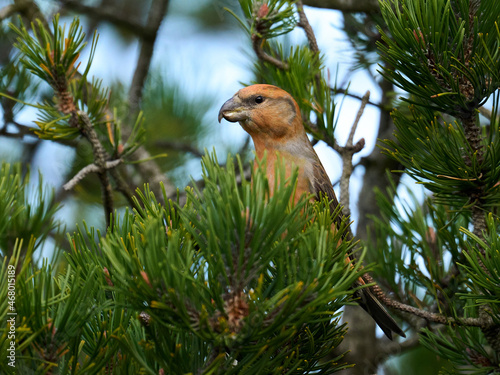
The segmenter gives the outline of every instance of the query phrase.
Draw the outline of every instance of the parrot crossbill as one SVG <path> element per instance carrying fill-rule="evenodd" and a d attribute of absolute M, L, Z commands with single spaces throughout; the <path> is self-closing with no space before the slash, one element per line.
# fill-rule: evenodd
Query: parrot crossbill
<path fill-rule="evenodd" d="M 253 139 L 257 159 L 261 159 L 267 150 L 267 165 L 266 173 L 270 186 L 270 191 L 274 192 L 274 185 L 275 164 L 279 157 L 285 160 L 287 178 L 291 173 L 293 164 L 299 171 L 295 201 L 304 193 L 314 194 L 318 200 L 321 196 L 326 195 L 330 202 L 331 212 L 334 212 L 339 203 L 334 192 L 331 182 L 320 160 L 308 138 L 303 125 L 300 109 L 296 102 L 289 93 L 275 86 L 264 84 L 256 84 L 241 89 L 221 107 L 218 117 L 219 123 L 223 118 L 231 122 L 239 122 L 242 127 Z M 362 288 L 356 295 L 360 306 L 369 313 L 388 338 L 392 340 L 392 332 L 404 337 L 404 333 L 394 320 L 368 288 Z M 365 285 L 364 280 L 360 277 L 356 285 Z M 335 225 L 339 226 L 343 219 L 339 217 Z M 350 263 L 350 259 L 345 260 Z"/>

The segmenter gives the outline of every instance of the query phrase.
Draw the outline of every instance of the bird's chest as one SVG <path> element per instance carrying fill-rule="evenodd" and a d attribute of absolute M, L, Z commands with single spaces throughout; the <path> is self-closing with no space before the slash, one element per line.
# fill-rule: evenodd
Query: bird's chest
<path fill-rule="evenodd" d="M 298 168 L 298 172 L 297 185 L 294 197 L 293 196 L 294 203 L 297 203 L 303 193 L 308 193 L 307 194 L 311 193 L 312 185 L 313 167 L 312 163 L 307 160 L 294 157 L 293 156 L 283 152 L 273 156 L 268 155 L 266 169 L 266 176 L 268 180 L 271 197 L 273 195 L 277 184 L 281 184 L 283 178 L 290 183 L 290 178 L 295 170 Z"/>

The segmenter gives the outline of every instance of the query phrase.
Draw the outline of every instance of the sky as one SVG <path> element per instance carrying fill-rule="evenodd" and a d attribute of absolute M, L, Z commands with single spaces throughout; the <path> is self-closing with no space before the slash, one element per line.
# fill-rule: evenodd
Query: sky
<path fill-rule="evenodd" d="M 225 153 L 229 145 L 242 144 L 247 134 L 236 124 L 226 122 L 218 123 L 217 115 L 221 105 L 246 83 L 252 80 L 251 66 L 254 58 L 247 35 L 243 30 L 234 28 L 208 32 L 184 11 L 193 1 L 174 1 L 158 33 L 151 68 L 160 71 L 169 79 L 173 80 L 187 96 L 200 95 L 212 98 L 214 104 L 206 114 L 204 121 L 210 135 L 197 145 L 200 150 L 215 148 L 220 154 Z M 98 27 L 99 39 L 90 75 L 102 79 L 105 86 L 117 80 L 129 83 L 133 75 L 139 51 L 139 44 L 134 39 L 129 43 L 120 42 L 113 28 L 102 22 Z M 342 21 L 340 12 L 309 7 L 304 8 L 311 25 L 315 32 L 320 50 L 325 53 L 325 66 L 329 69 L 331 77 L 338 76 L 339 82 L 344 82 L 352 62 L 349 43 L 341 30 Z M 46 141 L 37 152 L 37 158 L 31 170 L 41 172 L 48 186 L 58 187 L 66 182 L 60 171 L 69 169 L 75 153 L 66 147 Z M 368 104 L 358 126 L 353 142 L 365 137 L 366 147 L 354 157 L 354 164 L 362 157 L 371 153 L 375 144 L 378 125 L 378 110 Z M 344 144 L 360 105 L 358 100 L 345 97 L 337 114 L 339 118 L 336 137 L 339 144 Z M 340 156 L 320 142 L 315 148 L 332 182 L 339 181 L 341 171 Z M 350 77 L 350 92 L 361 96 L 370 89 L 372 102 L 380 101 L 379 90 L 369 76 L 362 70 Z M 357 216 L 356 200 L 361 184 L 363 168 L 356 168 L 351 181 L 352 213 L 354 220 Z M 17 141 L 0 139 L 0 150 L 4 148 L 4 158 L 19 159 L 19 147 L 14 147 Z M 197 179 L 201 174 L 200 160 L 194 159 L 188 162 L 186 173 Z M 305 37 L 302 29 L 298 28 L 289 35 L 291 43 L 305 42 Z M 69 201 L 58 214 L 62 219 L 69 218 L 76 207 Z M 31 124 L 36 115 L 34 110 L 28 109 L 22 114 L 21 123 Z M 86 47 L 81 56 L 82 66 L 85 66 L 90 48 Z M 232 17 L 229 13 L 220 10 L 219 17 Z M 51 2 L 41 3 L 50 10 Z M 6 5 L 7 0 L 0 0 L 0 6 Z M 90 221 L 89 225 L 98 225 L 98 221 Z M 70 24 L 71 18 L 67 17 L 62 19 Z M 35 172 L 33 182 L 37 181 Z M 85 18 L 82 22 L 85 30 Z M 226 6 L 227 1 L 220 4 Z"/>

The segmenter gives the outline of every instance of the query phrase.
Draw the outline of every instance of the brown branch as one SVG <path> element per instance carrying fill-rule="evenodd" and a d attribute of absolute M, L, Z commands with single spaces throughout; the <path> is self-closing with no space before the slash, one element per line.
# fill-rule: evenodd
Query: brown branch
<path fill-rule="evenodd" d="M 22 15 L 22 18 L 26 28 L 30 28 L 32 22 L 33 22 L 37 19 L 39 19 L 47 30 L 51 30 L 43 14 L 40 10 L 37 4 L 32 0 L 14 0 L 14 4 L 18 7 L 17 11 Z"/>
<path fill-rule="evenodd" d="M 193 146 L 187 143 L 178 142 L 174 141 L 160 140 L 155 142 L 155 146 L 168 149 L 190 153 L 195 156 L 201 158 L 203 155 L 203 153 Z"/>
<path fill-rule="evenodd" d="M 359 96 L 360 95 L 353 94 L 349 92 L 345 89 L 337 88 L 331 88 L 331 92 L 335 95 L 340 94 L 356 99 L 361 100 L 359 101 L 363 100 L 363 97 Z M 374 106 L 382 110 L 385 108 L 381 105 L 382 104 L 371 102 L 373 101 L 367 101 L 367 104 Z"/>
<path fill-rule="evenodd" d="M 112 169 L 116 167 L 124 161 L 121 159 L 117 159 L 112 161 L 106 161 L 103 167 L 97 165 L 93 163 L 88 165 L 80 170 L 74 177 L 62 187 L 66 190 L 70 190 L 74 188 L 81 180 L 91 173 L 102 173 L 107 170 Z"/>
<path fill-rule="evenodd" d="M 123 15 L 117 12 L 115 7 L 111 6 L 101 6 L 95 7 L 86 5 L 77 0 L 62 0 L 61 4 L 63 8 L 82 14 L 89 16 L 100 21 L 110 22 L 118 27 L 123 28 L 141 38 L 150 38 L 151 36 L 150 30 L 134 20 L 123 17 Z"/>
<path fill-rule="evenodd" d="M 143 37 L 142 40 L 135 71 L 133 77 L 128 97 L 130 114 L 133 115 L 138 111 L 140 102 L 142 98 L 143 87 L 148 74 L 152 57 L 154 50 L 154 46 L 159 28 L 165 16 L 169 1 L 170 0 L 153 0 L 148 16 L 146 29 L 148 37 Z"/>
<path fill-rule="evenodd" d="M 340 10 L 344 12 L 356 12 L 375 13 L 380 11 L 378 0 L 303 0 L 304 4 L 305 5 L 313 7 L 331 9 Z"/>
<path fill-rule="evenodd" d="M 124 179 L 122 175 L 117 168 L 113 168 L 109 170 L 109 171 L 116 185 L 116 190 L 122 194 L 127 200 L 129 204 L 131 207 L 135 207 L 136 205 L 135 201 L 132 198 L 134 194 L 132 190 L 125 180 Z"/>
<path fill-rule="evenodd" d="M 375 369 L 378 365 L 387 360 L 390 356 L 396 355 L 400 355 L 409 350 L 416 348 L 420 343 L 418 334 L 416 334 L 402 342 L 391 341 L 385 340 L 379 340 L 377 344 L 379 349 L 378 355 L 375 357 L 376 362 L 372 364 Z"/>
<path fill-rule="evenodd" d="M 11 16 L 18 11 L 20 7 L 16 4 L 10 4 L 0 9 L 0 21 L 2 21 Z"/>
<path fill-rule="evenodd" d="M 492 111 L 488 109 L 483 106 L 479 108 L 480 115 L 481 114 L 489 120 L 491 120 L 492 116 Z"/>
<path fill-rule="evenodd" d="M 375 295 L 384 305 L 401 311 L 406 312 L 431 322 L 442 324 L 449 324 L 474 327 L 489 328 L 494 326 L 493 320 L 490 316 L 486 316 L 478 318 L 454 318 L 427 311 L 408 305 L 392 299 L 385 294 L 370 275 L 365 273 L 363 277 L 368 283 L 373 284 L 370 288 Z"/>
<path fill-rule="evenodd" d="M 149 160 L 150 161 L 143 162 L 137 165 L 138 172 L 144 180 L 149 180 L 151 188 L 155 194 L 160 203 L 164 200 L 160 186 L 160 182 L 164 183 L 167 194 L 172 194 L 177 189 L 170 183 L 157 164 L 151 160 L 151 156 L 144 146 L 140 146 L 130 158 L 133 161 Z M 44 16 L 41 12 L 37 4 L 32 0 L 13 0 L 18 9 L 19 13 L 23 16 L 23 20 L 27 28 L 30 28 L 30 23 L 35 21 L 35 19 L 39 19 L 47 30 L 51 30 Z M 132 194 L 131 189 L 127 186 L 118 169 L 112 169 L 111 173 L 117 185 L 117 189 L 122 193 L 129 202 L 132 202 L 131 198 Z M 106 196 L 111 198 L 111 187 L 109 184 L 109 178 L 101 176 L 101 183 L 105 186 Z M 124 140 L 130 136 L 130 129 L 124 126 L 123 131 Z M 166 9 L 169 0 L 163 0 Z M 158 2 L 157 0 L 152 6 L 151 10 L 155 9 L 155 3 L 157 6 Z M 78 73 L 74 78 L 81 79 L 81 75 Z M 66 144 L 66 142 L 60 141 L 56 142 Z M 110 207 L 105 210 L 111 212 Z M 109 215 L 107 215 L 106 220 L 109 220 Z M 89 85 L 90 90 L 93 88 Z M 156 38 L 156 30 L 154 35 Z M 68 145 L 74 146 L 72 143 Z"/>
<path fill-rule="evenodd" d="M 109 177 L 106 171 L 106 163 L 108 156 L 107 152 L 104 149 L 98 137 L 86 112 L 82 111 L 77 111 L 76 114 L 78 117 L 78 125 L 81 132 L 91 144 L 93 152 L 95 164 L 99 167 L 99 171 L 96 172 L 101 183 L 101 187 L 103 199 L 103 204 L 105 212 L 106 224 L 107 228 L 112 221 L 111 218 L 114 208 L 112 189 Z"/>
<path fill-rule="evenodd" d="M 364 138 L 361 138 L 354 146 L 353 140 L 359 121 L 363 113 L 370 96 L 370 92 L 367 91 L 363 98 L 359 109 L 349 135 L 345 146 L 340 148 L 340 153 L 342 160 L 342 173 L 340 181 L 340 201 L 343 206 L 343 212 L 346 217 L 350 217 L 350 199 L 349 188 L 350 180 L 353 170 L 352 158 L 354 154 L 358 152 L 363 148 L 365 143 Z"/>
<path fill-rule="evenodd" d="M 288 63 L 278 59 L 268 54 L 264 51 L 262 46 L 266 41 L 260 37 L 256 34 L 253 34 L 251 38 L 253 48 L 258 58 L 263 61 L 270 63 L 280 69 L 285 70 L 289 69 Z"/>
<path fill-rule="evenodd" d="M 307 37 L 311 51 L 319 55 L 319 49 L 315 35 L 304 11 L 304 6 L 302 0 L 297 0 L 296 4 L 297 10 L 299 17 L 299 21 L 298 25 L 303 29 Z"/>

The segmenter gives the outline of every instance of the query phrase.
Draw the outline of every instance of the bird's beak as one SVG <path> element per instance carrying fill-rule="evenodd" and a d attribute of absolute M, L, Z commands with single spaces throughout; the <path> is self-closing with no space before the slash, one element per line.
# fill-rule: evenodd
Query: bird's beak
<path fill-rule="evenodd" d="M 224 103 L 220 110 L 218 116 L 219 124 L 224 117 L 227 121 L 234 122 L 242 121 L 247 118 L 247 114 L 240 98 L 236 95 Z"/>

